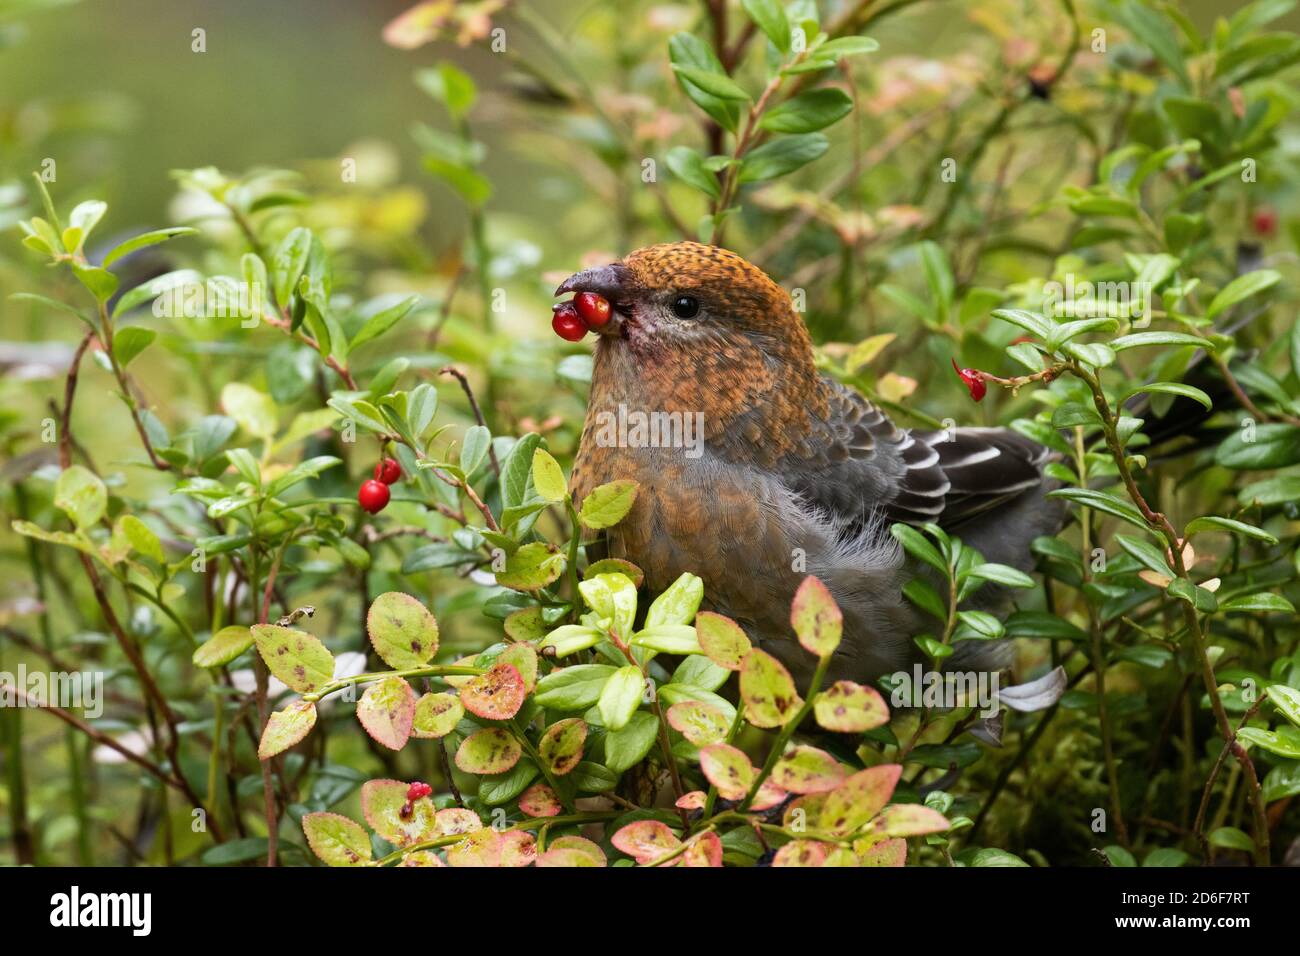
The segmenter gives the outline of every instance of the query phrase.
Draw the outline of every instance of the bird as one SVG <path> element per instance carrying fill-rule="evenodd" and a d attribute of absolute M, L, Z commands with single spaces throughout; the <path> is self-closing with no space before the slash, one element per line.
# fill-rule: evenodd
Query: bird
<path fill-rule="evenodd" d="M 703 578 L 706 608 L 734 619 L 757 646 L 779 659 L 804 688 L 817 661 L 795 641 L 789 620 L 792 596 L 808 574 L 824 583 L 843 613 L 843 638 L 827 670 L 828 680 L 873 681 L 924 660 L 912 638 L 935 627 L 902 593 L 907 580 L 923 572 L 888 531 L 893 523 L 937 524 L 991 561 L 1029 571 L 1033 538 L 1060 530 L 1064 505 L 1044 496 L 1054 485 L 1043 469 L 1055 453 L 1010 429 L 974 427 L 932 431 L 901 428 L 865 396 L 817 370 L 811 337 L 789 294 L 758 267 L 726 248 L 685 241 L 652 245 L 567 278 L 554 294 L 593 292 L 612 303 L 611 319 L 598 329 L 587 414 L 570 479 L 570 496 L 579 504 L 599 485 L 622 478 L 638 482 L 636 500 L 624 519 L 607 531 L 608 555 L 637 564 L 652 592 L 664 590 L 685 571 Z M 698 447 L 684 448 L 609 429 L 609 422 L 636 415 L 678 415 L 701 426 Z M 1009 662 L 1008 642 L 961 641 L 946 667 L 997 669 Z"/>

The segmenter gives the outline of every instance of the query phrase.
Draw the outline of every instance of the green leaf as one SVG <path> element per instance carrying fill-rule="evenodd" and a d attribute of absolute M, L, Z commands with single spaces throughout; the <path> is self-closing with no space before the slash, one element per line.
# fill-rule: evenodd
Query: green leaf
<path fill-rule="evenodd" d="M 55 487 L 54 504 L 69 517 L 78 529 L 86 529 L 96 524 L 104 516 L 107 506 L 107 489 L 99 477 L 81 465 L 71 465 L 59 475 Z"/>
<path fill-rule="evenodd" d="M 308 844 L 317 857 L 330 866 L 361 866 L 373 859 L 369 835 L 360 825 L 348 818 L 338 814 L 326 812 L 314 812 L 303 816 L 302 825 Z"/>
<path fill-rule="evenodd" d="M 1206 318 L 1213 319 L 1227 309 L 1271 287 L 1280 281 L 1281 275 L 1276 270 L 1264 269 L 1244 274 L 1235 278 L 1215 296 L 1206 312 Z"/>
<path fill-rule="evenodd" d="M 301 742 L 315 725 L 317 717 L 316 704 L 299 699 L 292 702 L 283 709 L 272 713 L 268 718 L 259 742 L 258 753 L 259 760 L 267 760 Z"/>
<path fill-rule="evenodd" d="M 791 44 L 791 36 L 790 25 L 784 9 L 777 0 L 742 0 L 742 5 L 748 15 L 775 47 L 783 53 L 789 52 Z"/>
<path fill-rule="evenodd" d="M 274 401 L 268 395 L 249 385 L 239 382 L 230 382 L 223 387 L 221 393 L 221 403 L 223 411 L 248 433 L 256 437 L 269 440 L 275 433 L 277 427 L 278 415 Z"/>
<path fill-rule="evenodd" d="M 852 99 L 839 88 L 825 88 L 805 92 L 768 111 L 759 122 L 760 128 L 777 133 L 794 134 L 815 132 L 838 122 L 852 111 Z"/>
<path fill-rule="evenodd" d="M 703 157 L 697 151 L 686 146 L 677 146 L 668 151 L 666 162 L 671 172 L 679 179 L 714 199 L 719 198 L 721 191 L 719 182 L 715 174 L 705 168 Z"/>
<path fill-rule="evenodd" d="M 1274 684 L 1265 689 L 1266 694 L 1282 715 L 1299 729 L 1300 727 L 1300 691 L 1288 686 L 1280 684 Z"/>
<path fill-rule="evenodd" d="M 1116 535 L 1116 540 L 1124 550 L 1152 571 L 1166 577 L 1173 577 L 1173 571 L 1166 561 L 1163 550 L 1145 540 L 1123 535 Z"/>
<path fill-rule="evenodd" d="M 288 233 L 274 250 L 270 264 L 276 301 L 283 307 L 288 304 L 291 295 L 297 287 L 311 251 L 312 237 L 311 231 L 303 227 L 296 227 Z"/>
<path fill-rule="evenodd" d="M 1281 725 L 1273 731 L 1252 727 L 1245 727 L 1238 731 L 1237 738 L 1282 757 L 1292 759 L 1300 758 L 1300 730 L 1293 726 Z"/>
<path fill-rule="evenodd" d="M 250 628 L 241 626 L 228 626 L 223 628 L 201 645 L 193 652 L 192 661 L 195 666 L 206 668 L 218 667 L 231 663 L 253 645 L 254 639 Z"/>
<path fill-rule="evenodd" d="M 608 731 L 616 731 L 626 726 L 640 705 L 644 689 L 644 679 L 639 668 L 634 665 L 629 665 L 620 668 L 613 673 L 605 683 L 597 703 L 601 715 L 601 719 Z"/>
<path fill-rule="evenodd" d="M 277 625 L 257 624 L 251 628 L 258 651 L 271 673 L 292 689 L 303 694 L 314 692 L 333 678 L 335 663 L 333 656 L 317 638 L 303 631 Z"/>
<path fill-rule="evenodd" d="M 86 289 L 90 291 L 100 303 L 105 303 L 111 298 L 118 288 L 119 280 L 114 274 L 102 268 L 85 265 L 73 260 L 71 267 L 76 277 Z"/>
<path fill-rule="evenodd" d="M 517 507 L 527 500 L 534 452 L 541 440 L 539 435 L 530 432 L 521 437 L 513 446 L 502 465 L 501 490 L 503 508 Z"/>
<path fill-rule="evenodd" d="M 1218 609 L 1218 603 L 1213 593 L 1183 578 L 1174 578 L 1166 587 L 1167 593 L 1184 601 L 1204 613 L 1212 613 Z"/>
<path fill-rule="evenodd" d="M 708 43 L 692 34 L 679 32 L 669 40 L 670 61 L 675 66 L 684 66 L 720 74 L 724 72 L 720 62 Z M 687 80 L 679 72 L 678 80 L 687 96 L 707 114 L 726 130 L 735 133 L 738 128 L 740 110 L 736 101 L 716 97 Z"/>
<path fill-rule="evenodd" d="M 582 524 L 589 529 L 598 530 L 611 527 L 623 519 L 635 503 L 637 492 L 637 483 L 629 479 L 620 479 L 595 487 L 583 500 L 579 514 Z"/>
<path fill-rule="evenodd" d="M 1255 847 L 1253 839 L 1237 827 L 1219 827 L 1209 835 L 1209 843 L 1214 846 L 1254 853 Z"/>
<path fill-rule="evenodd" d="M 687 81 L 692 85 L 716 98 L 723 100 L 745 101 L 750 99 L 749 94 L 738 84 L 724 73 L 676 64 L 673 64 L 673 69 L 681 80 Z"/>
<path fill-rule="evenodd" d="M 1264 470 L 1286 467 L 1300 462 L 1300 427 L 1284 423 L 1266 423 L 1246 429 L 1239 429 L 1221 443 L 1215 453 L 1215 460 L 1218 465 L 1237 470 Z"/>
<path fill-rule="evenodd" d="M 311 458 L 299 463 L 271 483 L 265 492 L 269 496 L 277 496 L 292 487 L 342 463 L 342 459 L 326 455 Z"/>
<path fill-rule="evenodd" d="M 664 626 L 691 624 L 703 598 L 704 591 L 702 578 L 685 571 L 662 593 L 653 602 L 647 612 L 644 627 L 648 629 Z"/>
<path fill-rule="evenodd" d="M 652 627 L 647 627 L 635 634 L 629 642 L 633 646 L 647 649 L 652 651 L 678 655 L 699 655 L 703 653 L 697 638 L 695 628 L 685 625 L 663 624 Z"/>
<path fill-rule="evenodd" d="M 189 227 L 181 227 L 177 226 L 155 230 L 138 235 L 117 245 L 106 254 L 101 264 L 103 268 L 108 268 L 117 260 L 142 248 L 160 243 L 180 236 L 198 234 L 199 230 Z"/>
<path fill-rule="evenodd" d="M 352 339 L 349 345 L 349 351 L 354 351 L 357 347 L 382 335 L 394 326 L 411 311 L 421 298 L 417 295 L 412 295 L 397 303 L 376 313 L 369 318 Z"/>
<path fill-rule="evenodd" d="M 415 597 L 401 592 L 386 592 L 375 599 L 368 611 L 366 621 L 368 636 L 378 655 L 393 669 L 400 670 L 420 667 L 429 661 L 437 651 L 439 642 L 439 628 L 433 614 Z"/>
<path fill-rule="evenodd" d="M 624 727 L 606 732 L 604 744 L 605 754 L 605 766 L 614 773 L 621 773 L 640 762 L 647 755 L 657 739 L 659 723 L 653 715 L 644 711 L 636 711 Z"/>
<path fill-rule="evenodd" d="M 974 566 L 968 573 L 969 577 L 993 582 L 1011 587 L 1024 588 L 1033 587 L 1035 583 L 1032 577 L 1019 570 L 1005 565 L 993 563 L 986 563 Z"/>
<path fill-rule="evenodd" d="M 539 649 L 551 649 L 549 656 L 562 658 L 594 646 L 606 638 L 605 633 L 595 628 L 570 624 L 555 629 L 546 635 L 539 645 Z"/>
<path fill-rule="evenodd" d="M 1109 343 L 1110 348 L 1117 352 L 1136 347 L 1151 346 L 1190 346 L 1213 351 L 1213 343 L 1201 337 L 1184 333 L 1160 331 L 1135 333 L 1119 337 Z"/>
<path fill-rule="evenodd" d="M 534 486 L 540 496 L 551 502 L 562 502 L 567 496 L 567 484 L 561 466 L 546 450 L 539 448 L 534 451 L 532 462 L 532 474 Z"/>
<path fill-rule="evenodd" d="M 1232 598 L 1220 603 L 1220 610 L 1224 611 L 1251 612 L 1267 612 L 1294 613 L 1295 609 L 1291 602 L 1279 595 L 1268 593 L 1249 594 Z"/>
<path fill-rule="evenodd" d="M 816 51 L 817 56 L 823 58 L 830 57 L 837 60 L 847 56 L 854 56 L 874 52 L 879 49 L 879 42 L 869 37 L 857 35 L 853 35 L 833 39 L 821 45 Z"/>
<path fill-rule="evenodd" d="M 1243 506 L 1254 504 L 1269 506 L 1300 500 L 1300 476 L 1289 475 L 1265 480 L 1247 485 L 1236 492 L 1238 499 Z"/>
<path fill-rule="evenodd" d="M 913 578 L 906 583 L 902 589 L 905 596 L 920 608 L 939 620 L 946 621 L 948 616 L 948 609 L 945 603 L 933 586 L 923 579 L 919 578 Z"/>
<path fill-rule="evenodd" d="M 1018 327 L 1040 338 L 1046 339 L 1052 329 L 1050 323 L 1040 315 L 1019 309 L 999 309 L 992 312 L 993 317 L 1000 319 Z"/>
<path fill-rule="evenodd" d="M 1065 499 L 1081 506 L 1085 506 L 1121 519 L 1145 530 L 1149 526 L 1135 506 L 1111 494 L 1088 489 L 1070 488 L 1062 488 L 1048 493 L 1048 497 Z"/>
<path fill-rule="evenodd" d="M 497 584 L 521 591 L 534 591 L 547 586 L 556 580 L 564 571 L 566 559 L 556 546 L 540 542 L 533 542 L 523 546 L 507 557 L 505 570 L 496 574 Z"/>
<path fill-rule="evenodd" d="M 930 565 L 940 571 L 946 577 L 950 574 L 947 562 L 921 532 L 910 526 L 902 523 L 896 523 L 891 526 L 891 533 L 911 556 Z"/>
<path fill-rule="evenodd" d="M 721 798 L 733 801 L 741 800 L 746 796 L 756 777 L 756 772 L 747 755 L 736 747 L 723 743 L 718 743 L 704 747 L 700 752 L 700 768 L 706 778 L 717 790 Z"/>
<path fill-rule="evenodd" d="M 565 712 L 583 710 L 596 703 L 606 682 L 617 671 L 613 666 L 597 664 L 581 664 L 555 670 L 538 681 L 533 697 L 537 704 L 546 708 Z"/>
<path fill-rule="evenodd" d="M 1211 530 L 1227 531 L 1233 533 L 1263 541 L 1269 544 L 1278 544 L 1278 539 L 1266 531 L 1240 521 L 1214 516 L 1204 516 L 1195 519 L 1186 526 L 1184 533 L 1188 537 L 1200 531 Z"/>
<path fill-rule="evenodd" d="M 808 133 L 775 139 L 752 150 L 744 156 L 738 181 L 744 183 L 766 181 L 792 172 L 822 156 L 829 149 L 829 140 L 821 133 Z"/>
<path fill-rule="evenodd" d="M 1131 397 L 1142 392 L 1169 394 L 1191 399 L 1203 405 L 1207 410 L 1212 409 L 1212 399 L 1201 389 L 1181 383 L 1169 382 L 1157 382 L 1138 386 L 1127 391 L 1120 400 L 1121 405 Z"/>
<path fill-rule="evenodd" d="M 1192 85 L 1177 35 L 1167 19 L 1160 13 L 1137 0 L 1126 0 L 1115 8 L 1115 16 L 1133 35 L 1135 41 L 1148 47 L 1162 63 L 1170 69 L 1179 80 L 1184 89 L 1191 89 Z"/>

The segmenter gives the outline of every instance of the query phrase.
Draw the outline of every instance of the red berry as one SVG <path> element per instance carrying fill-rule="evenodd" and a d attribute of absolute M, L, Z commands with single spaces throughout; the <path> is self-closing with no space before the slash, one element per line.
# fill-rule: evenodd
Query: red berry
<path fill-rule="evenodd" d="M 581 318 L 591 327 L 600 328 L 608 322 L 611 314 L 611 306 L 608 300 L 594 292 L 580 292 L 573 298 L 573 304 Z"/>
<path fill-rule="evenodd" d="M 552 323 L 553 330 L 562 338 L 571 342 L 581 341 L 589 329 L 571 302 L 561 303 L 555 308 Z"/>
<path fill-rule="evenodd" d="M 402 479 L 402 471 L 398 462 L 391 458 L 384 458 L 376 466 L 374 470 L 374 478 L 387 485 L 391 485 Z"/>
<path fill-rule="evenodd" d="M 1252 225 L 1256 234 L 1263 238 L 1270 238 L 1275 235 L 1278 223 L 1278 217 L 1276 212 L 1272 207 L 1264 206 L 1255 211 L 1252 218 Z"/>
<path fill-rule="evenodd" d="M 390 493 L 388 485 L 380 481 L 371 479 L 364 482 L 361 486 L 358 493 L 358 501 L 362 508 L 371 514 L 375 514 L 384 509 L 390 500 Z"/>
<path fill-rule="evenodd" d="M 406 795 L 409 803 L 432 794 L 432 787 L 424 782 L 417 781 L 410 784 Z"/>
<path fill-rule="evenodd" d="M 967 368 L 959 368 L 954 358 L 952 364 L 954 369 L 968 389 L 973 400 L 979 403 L 985 395 L 987 388 L 983 375 L 979 370 Z"/>

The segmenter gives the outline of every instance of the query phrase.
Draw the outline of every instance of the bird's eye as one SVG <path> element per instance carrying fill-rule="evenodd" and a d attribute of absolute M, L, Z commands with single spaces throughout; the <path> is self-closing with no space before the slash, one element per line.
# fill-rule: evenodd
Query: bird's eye
<path fill-rule="evenodd" d="M 684 295 L 676 297 L 673 301 L 671 307 L 675 316 L 684 319 L 691 319 L 698 315 L 700 308 L 700 303 L 695 297 Z"/>

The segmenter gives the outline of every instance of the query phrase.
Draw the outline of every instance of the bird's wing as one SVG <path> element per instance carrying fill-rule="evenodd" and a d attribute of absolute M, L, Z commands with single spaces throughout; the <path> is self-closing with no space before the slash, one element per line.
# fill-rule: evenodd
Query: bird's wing
<path fill-rule="evenodd" d="M 808 502 L 854 524 L 864 521 L 873 514 L 913 524 L 934 522 L 948 528 L 1039 485 L 1047 450 L 1033 441 L 1004 429 L 967 428 L 932 432 L 900 429 L 877 407 L 852 390 L 827 378 L 823 381 L 829 409 L 826 419 L 815 422 L 806 439 L 796 444 L 782 463 L 785 482 Z"/>

